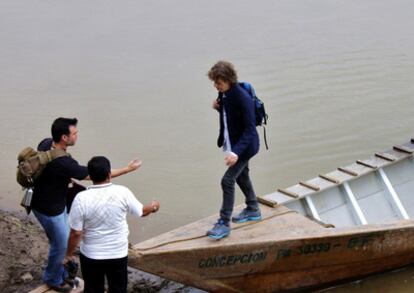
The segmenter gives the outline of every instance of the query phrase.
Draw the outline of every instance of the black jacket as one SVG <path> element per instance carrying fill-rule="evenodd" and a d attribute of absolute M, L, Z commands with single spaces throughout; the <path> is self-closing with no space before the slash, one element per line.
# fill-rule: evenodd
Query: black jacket
<path fill-rule="evenodd" d="M 238 155 L 242 159 L 249 159 L 255 155 L 259 150 L 259 137 L 256 129 L 254 103 L 252 98 L 247 91 L 242 88 L 239 84 L 234 84 L 228 91 L 224 93 L 225 97 L 223 99 L 223 93 L 219 93 L 220 130 L 218 140 L 218 146 L 223 147 L 224 136 L 223 105 L 225 109 L 227 118 L 227 124 L 231 145 L 232 152 Z"/>

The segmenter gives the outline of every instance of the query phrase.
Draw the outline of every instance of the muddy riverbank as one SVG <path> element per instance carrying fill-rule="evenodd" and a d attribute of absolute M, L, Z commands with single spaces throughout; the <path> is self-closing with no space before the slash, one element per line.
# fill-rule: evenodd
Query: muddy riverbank
<path fill-rule="evenodd" d="M 19 292 L 28 292 L 42 284 L 41 276 L 42 272 L 42 268 L 45 264 L 47 258 L 48 246 L 48 241 L 44 233 L 33 218 L 27 216 L 22 212 L 9 212 L 0 210 L 0 292 L 6 293 Z M 201 291 L 170 281 L 158 277 L 144 272 L 129 268 L 129 277 L 128 292 L 201 292 Z"/>

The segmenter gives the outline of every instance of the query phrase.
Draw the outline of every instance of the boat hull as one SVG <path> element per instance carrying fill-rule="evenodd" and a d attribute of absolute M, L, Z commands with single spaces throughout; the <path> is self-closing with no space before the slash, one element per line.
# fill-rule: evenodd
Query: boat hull
<path fill-rule="evenodd" d="M 394 225 L 381 229 L 374 227 L 364 227 L 364 231 L 344 231 L 335 235 L 264 242 L 239 245 L 219 246 L 161 253 L 142 253 L 134 250 L 130 252 L 130 265 L 151 273 L 212 292 L 282 292 L 331 284 L 342 280 L 360 278 L 368 275 L 401 267 L 414 262 L 414 228 L 411 221 L 403 221 L 402 226 Z"/>

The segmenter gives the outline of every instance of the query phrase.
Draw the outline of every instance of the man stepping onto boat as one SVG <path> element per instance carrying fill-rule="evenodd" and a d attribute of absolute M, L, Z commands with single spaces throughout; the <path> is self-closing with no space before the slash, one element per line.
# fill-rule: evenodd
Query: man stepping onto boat
<path fill-rule="evenodd" d="M 237 183 L 245 197 L 246 208 L 238 215 L 232 218 L 232 222 L 239 223 L 261 219 L 261 214 L 256 196 L 249 175 L 249 161 L 259 150 L 259 138 L 256 130 L 254 105 L 253 100 L 249 93 L 238 84 L 237 75 L 233 65 L 229 62 L 223 61 L 219 61 L 208 71 L 208 76 L 218 91 L 218 98 L 213 101 L 213 108 L 219 112 L 220 122 L 220 130 L 218 140 L 218 147 L 222 147 L 225 154 L 225 163 L 228 167 L 221 181 L 221 185 L 223 192 L 223 200 L 220 212 L 220 218 L 213 228 L 206 232 L 208 236 L 217 239 L 224 238 L 230 234 L 230 224 L 229 224 L 233 209 L 235 197 L 235 183 Z"/>

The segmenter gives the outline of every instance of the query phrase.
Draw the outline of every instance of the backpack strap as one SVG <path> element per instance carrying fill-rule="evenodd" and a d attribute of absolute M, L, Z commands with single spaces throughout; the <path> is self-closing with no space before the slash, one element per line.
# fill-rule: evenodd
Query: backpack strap
<path fill-rule="evenodd" d="M 68 154 L 65 150 L 59 148 L 55 149 L 57 148 L 53 149 L 52 149 L 46 152 L 50 154 L 51 159 L 50 161 L 60 157 L 67 156 L 69 156 L 69 152 Z"/>
<path fill-rule="evenodd" d="M 239 85 L 251 95 L 254 100 L 259 100 L 259 101 L 261 100 L 257 98 L 254 87 L 248 82 L 239 82 Z M 264 113 L 263 118 L 263 124 L 261 125 L 263 128 L 263 133 L 265 145 L 267 150 L 269 149 L 268 146 L 267 140 L 266 131 L 265 125 L 267 125 L 267 120 L 268 116 L 265 111 L 264 106 L 262 103 Z"/>
<path fill-rule="evenodd" d="M 46 153 L 48 157 L 48 162 L 52 162 L 51 161 L 56 159 L 60 157 L 69 156 L 71 155 L 64 150 L 59 148 L 56 149 L 52 149 L 46 152 Z"/>
<path fill-rule="evenodd" d="M 266 150 L 269 150 L 267 141 L 266 132 L 266 127 L 263 125 L 262 124 L 264 136 L 264 140 L 266 148 Z"/>
<path fill-rule="evenodd" d="M 57 149 L 52 149 L 42 153 L 39 155 L 39 159 L 41 163 L 42 164 L 46 164 L 57 158 L 65 156 L 71 156 L 64 150 L 59 148 Z"/>
<path fill-rule="evenodd" d="M 246 82 L 239 82 L 239 85 L 245 90 L 254 98 L 256 97 L 256 95 L 255 91 L 253 87 L 250 83 Z"/>

